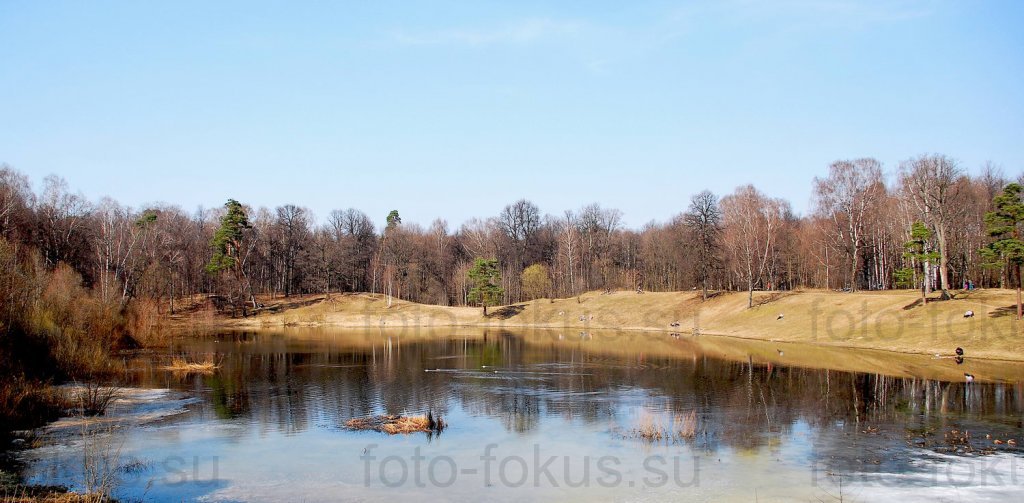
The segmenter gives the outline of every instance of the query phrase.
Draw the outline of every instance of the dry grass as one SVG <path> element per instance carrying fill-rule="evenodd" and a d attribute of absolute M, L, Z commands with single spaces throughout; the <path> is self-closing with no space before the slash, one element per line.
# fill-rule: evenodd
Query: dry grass
<path fill-rule="evenodd" d="M 66 397 L 60 389 L 43 382 L 28 380 L 20 376 L 0 379 L 0 432 L 10 430 L 32 428 L 45 421 L 57 419 L 66 405 Z"/>
<path fill-rule="evenodd" d="M 377 431 L 392 435 L 398 434 L 425 433 L 439 433 L 447 426 L 441 417 L 434 419 L 431 413 L 426 416 L 410 416 L 382 415 L 373 417 L 349 419 L 345 424 L 346 429 L 361 431 Z"/>
<path fill-rule="evenodd" d="M 746 292 L 722 293 L 704 302 L 694 292 L 648 292 L 641 296 L 629 291 L 593 292 L 566 299 L 543 299 L 517 304 L 507 317 L 483 317 L 477 308 L 422 305 L 394 299 L 389 308 L 383 295 L 346 294 L 311 303 L 295 302 L 300 307 L 243 319 L 220 320 L 221 326 L 245 328 L 299 326 L 321 326 L 415 330 L 457 326 L 488 328 L 577 330 L 627 330 L 693 333 L 785 342 L 800 342 L 835 346 L 879 349 L 908 353 L 949 355 L 957 347 L 964 347 L 968 357 L 1024 361 L 1024 346 L 1017 343 L 1024 329 L 1024 322 L 1017 322 L 1012 315 L 1014 291 L 993 289 L 955 292 L 955 300 L 943 301 L 934 300 L 921 307 L 918 291 L 896 291 L 845 293 L 827 291 L 755 292 L 755 307 L 748 309 Z M 974 317 L 963 318 L 968 309 L 976 313 Z"/>
<path fill-rule="evenodd" d="M 179 357 L 174 357 L 169 365 L 163 367 L 164 370 L 180 373 L 203 374 L 212 374 L 221 366 L 209 358 L 200 362 L 195 362 Z"/>
<path fill-rule="evenodd" d="M 121 388 L 114 386 L 103 386 L 98 383 L 90 382 L 75 386 L 70 390 L 67 401 L 76 411 L 80 416 L 101 416 L 105 414 L 111 403 L 121 397 L 122 392 Z"/>
<path fill-rule="evenodd" d="M 624 430 L 615 430 L 622 438 L 640 440 L 649 443 L 677 443 L 691 440 L 696 437 L 698 430 L 698 422 L 695 410 L 685 414 L 672 416 L 671 427 L 665 426 L 660 418 L 645 411 L 641 415 L 635 427 Z"/>
<path fill-rule="evenodd" d="M 660 442 L 668 436 L 666 429 L 650 415 L 644 414 L 639 425 L 630 431 L 632 437 L 649 442 Z"/>
<path fill-rule="evenodd" d="M 6 495 L 0 496 L 0 503 L 101 503 L 111 501 L 110 499 L 102 495 L 94 494 L 81 494 L 70 492 L 63 492 L 57 488 L 50 490 L 24 490 L 11 495 Z"/>
<path fill-rule="evenodd" d="M 697 419 L 695 410 L 686 414 L 674 417 L 674 432 L 677 438 L 685 439 L 689 440 L 695 438 L 697 431 Z"/>
<path fill-rule="evenodd" d="M 22 484 L 21 479 L 12 473 L 0 471 L 0 503 L 40 503 L 99 503 L 111 501 L 100 493 L 84 494 L 69 492 L 64 487 L 48 486 L 32 486 Z"/>

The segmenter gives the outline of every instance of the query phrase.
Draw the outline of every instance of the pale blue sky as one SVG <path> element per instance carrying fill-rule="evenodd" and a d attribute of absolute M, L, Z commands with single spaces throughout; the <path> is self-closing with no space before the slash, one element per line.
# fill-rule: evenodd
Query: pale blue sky
<path fill-rule="evenodd" d="M 806 213 L 813 179 L 835 159 L 874 155 L 893 171 L 901 159 L 937 151 L 956 158 L 972 173 L 989 159 L 1016 176 L 1024 167 L 1024 1 L 810 1 L 806 0 L 677 2 L 378 2 L 0 1 L 0 160 L 30 175 L 37 187 L 45 174 L 58 173 L 93 200 L 106 194 L 133 206 L 160 200 L 187 208 L 218 206 L 231 196 L 253 206 L 295 203 L 310 207 L 321 219 L 333 208 L 359 207 L 381 224 L 389 209 L 398 208 L 405 220 L 428 224 L 435 216 L 449 220 L 453 228 L 472 216 L 494 216 L 507 203 L 524 196 L 554 214 L 592 202 L 621 209 L 629 226 L 665 220 L 684 209 L 691 194 L 707 187 L 721 195 L 748 181 Z"/>

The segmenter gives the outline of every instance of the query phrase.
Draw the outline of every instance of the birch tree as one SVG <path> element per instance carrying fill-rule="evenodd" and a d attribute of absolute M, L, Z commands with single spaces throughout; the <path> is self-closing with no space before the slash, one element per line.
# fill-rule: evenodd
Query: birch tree
<path fill-rule="evenodd" d="M 776 235 L 783 220 L 784 201 L 769 198 L 750 185 L 738 187 L 734 193 L 724 197 L 720 203 L 724 222 L 726 246 L 730 251 L 736 271 L 746 285 L 748 294 L 748 308 L 753 306 L 753 291 L 762 279 L 772 255 Z"/>
<path fill-rule="evenodd" d="M 943 155 L 936 154 L 923 156 L 903 162 L 900 169 L 900 181 L 902 190 L 906 198 L 913 204 L 924 223 L 932 229 L 937 243 L 939 258 L 939 277 L 943 300 L 950 299 L 948 264 L 949 260 L 948 237 L 952 226 L 963 211 L 963 205 L 959 204 L 959 188 L 958 179 L 961 175 L 961 170 L 955 160 Z"/>
<path fill-rule="evenodd" d="M 849 288 L 851 292 L 856 291 L 860 252 L 864 244 L 868 217 L 885 192 L 882 180 L 881 163 L 871 157 L 861 159 L 836 161 L 830 165 L 827 178 L 814 178 L 816 212 L 821 216 L 820 222 L 826 222 L 829 227 L 824 234 L 830 241 L 832 246 L 846 255 L 849 265 Z"/>

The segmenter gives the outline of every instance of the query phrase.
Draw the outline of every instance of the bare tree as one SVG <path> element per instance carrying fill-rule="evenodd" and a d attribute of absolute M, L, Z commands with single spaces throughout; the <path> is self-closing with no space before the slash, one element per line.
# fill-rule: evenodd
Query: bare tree
<path fill-rule="evenodd" d="M 718 268 L 721 236 L 722 232 L 722 214 L 718 204 L 718 198 L 709 191 L 705 190 L 693 196 L 688 210 L 684 215 L 684 223 L 693 237 L 697 258 L 697 277 L 702 289 L 702 298 L 707 301 L 708 295 L 708 283 L 712 273 Z"/>
<path fill-rule="evenodd" d="M 761 280 L 767 269 L 772 253 L 777 231 L 783 220 L 783 212 L 785 205 L 783 201 L 769 198 L 750 185 L 738 187 L 734 193 L 723 198 L 721 202 L 726 241 L 734 260 L 734 266 L 746 284 L 748 293 L 748 307 L 753 307 L 753 292 L 755 287 Z"/>
<path fill-rule="evenodd" d="M 143 251 L 148 247 L 151 231 L 158 216 L 155 211 L 147 211 L 140 214 L 133 213 L 130 208 L 124 207 L 110 198 L 104 198 L 94 213 L 98 233 L 93 243 L 97 261 L 99 286 L 102 299 L 109 300 L 113 294 L 113 283 L 117 283 L 121 300 L 122 308 L 134 294 L 135 287 L 146 265 Z"/>
<path fill-rule="evenodd" d="M 478 218 L 472 218 L 464 223 L 460 228 L 458 235 L 459 242 L 469 257 L 486 256 L 496 256 L 498 247 L 495 237 L 498 225 L 493 219 L 486 220 L 482 220 Z"/>
<path fill-rule="evenodd" d="M 281 254 L 283 292 L 286 298 L 292 294 L 297 282 L 297 277 L 300 273 L 297 269 L 297 263 L 311 237 L 310 220 L 306 209 L 291 204 L 276 208 L 276 218 L 275 225 L 278 230 L 278 236 L 280 240 Z"/>
<path fill-rule="evenodd" d="M 91 285 L 92 278 L 86 273 L 90 272 L 86 266 L 89 261 L 90 252 L 89 237 L 89 220 L 92 210 L 92 206 L 81 193 L 71 193 L 67 183 L 63 178 L 51 175 L 44 179 L 43 193 L 39 199 L 36 210 L 38 225 L 38 236 L 41 250 L 48 265 L 52 268 L 63 262 L 78 270 Z"/>
<path fill-rule="evenodd" d="M 534 261 L 533 253 L 536 247 L 537 235 L 541 227 L 540 210 L 535 204 L 525 199 L 521 199 L 511 204 L 506 205 L 497 218 L 497 222 L 509 245 L 500 250 L 499 258 L 503 271 L 501 275 L 502 280 L 505 284 L 503 290 L 507 302 L 514 302 L 521 299 L 521 273 L 527 264 Z"/>
<path fill-rule="evenodd" d="M 448 222 L 442 219 L 435 219 L 429 230 L 429 245 L 430 253 L 425 254 L 428 258 L 428 271 L 432 280 L 439 285 L 441 290 L 439 298 L 434 299 L 434 301 L 447 306 L 450 301 L 450 288 L 447 280 L 451 273 L 451 266 L 449 262 L 450 252 L 450 241 Z"/>
<path fill-rule="evenodd" d="M 939 276 L 943 299 L 950 299 L 949 288 L 948 266 L 949 258 L 948 239 L 951 228 L 956 220 L 963 212 L 963 206 L 958 202 L 960 185 L 956 184 L 961 175 L 961 170 L 955 160 L 943 155 L 936 154 L 922 156 L 901 163 L 900 181 L 904 195 L 914 205 L 922 219 L 934 231 L 939 253 Z"/>
<path fill-rule="evenodd" d="M 884 193 L 884 185 L 882 180 L 881 163 L 872 158 L 863 158 L 850 161 L 836 161 L 830 165 L 828 178 L 814 178 L 816 211 L 822 217 L 821 222 L 829 222 L 831 228 L 824 235 L 830 238 L 833 246 L 848 256 L 849 263 L 849 287 L 851 292 L 857 290 L 857 276 L 861 249 L 864 244 L 864 236 L 867 218 L 879 199 Z"/>
<path fill-rule="evenodd" d="M 351 208 L 344 210 L 335 210 L 331 212 L 328 223 L 335 245 L 332 259 L 343 264 L 340 268 L 342 276 L 342 280 L 350 291 L 368 290 L 367 285 L 367 274 L 370 270 L 377 243 L 377 239 L 372 221 L 368 215 L 356 209 Z"/>
<path fill-rule="evenodd" d="M 581 268 L 583 272 L 583 287 L 590 288 L 597 286 L 607 286 L 608 282 L 610 263 L 610 249 L 614 233 L 620 229 L 622 214 L 618 209 L 604 209 L 597 202 L 581 208 L 576 218 L 577 228 L 582 245 L 581 252 Z"/>
<path fill-rule="evenodd" d="M 579 246 L 578 241 L 578 226 L 576 217 L 571 210 L 566 210 L 564 214 L 564 218 L 560 223 L 561 232 L 559 233 L 558 252 L 559 260 L 564 266 L 563 277 L 567 278 L 568 282 L 568 288 L 567 293 L 571 296 L 579 293 L 577 285 L 577 275 Z"/>
<path fill-rule="evenodd" d="M 21 228 L 26 231 L 28 226 L 25 218 L 32 203 L 33 198 L 27 178 L 22 174 L 14 170 L 5 164 L 0 164 L 0 237 L 14 238 L 14 232 Z"/>
<path fill-rule="evenodd" d="M 505 206 L 498 219 L 498 223 L 503 231 L 513 242 L 524 243 L 535 235 L 541 226 L 540 211 L 535 204 L 525 199 L 521 199 L 513 203 Z"/>

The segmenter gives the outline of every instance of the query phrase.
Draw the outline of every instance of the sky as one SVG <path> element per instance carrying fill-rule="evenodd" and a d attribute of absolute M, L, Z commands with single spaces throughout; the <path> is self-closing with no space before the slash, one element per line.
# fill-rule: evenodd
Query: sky
<path fill-rule="evenodd" d="M 297 204 L 308 208 L 323 222 L 332 209 L 359 208 L 382 225 L 390 209 L 424 226 L 441 217 L 454 229 L 470 218 L 496 216 L 506 204 L 525 197 L 552 215 L 594 202 L 621 210 L 629 227 L 667 220 L 685 209 L 692 194 L 708 188 L 720 196 L 750 182 L 770 196 L 786 198 L 800 215 L 811 211 L 812 183 L 834 160 L 875 156 L 893 174 L 901 161 L 926 153 L 949 154 L 970 174 L 990 160 L 1012 177 L 1024 172 L 1024 1 L 725 0 L 701 2 L 634 1 L 488 2 L 175 1 L 171 2 L 0 0 L 0 161 L 28 175 L 37 190 L 46 174 L 57 174 L 94 201 L 105 195 L 137 208 L 158 201 L 189 209 L 217 207 L 230 197 L 255 207 Z"/>

